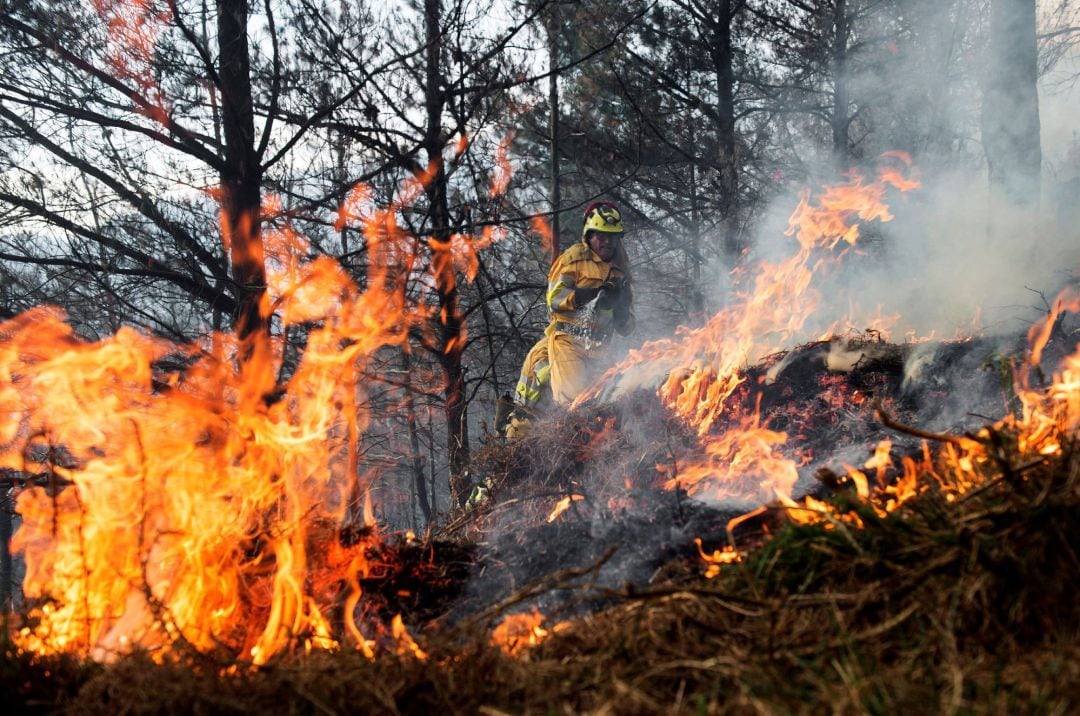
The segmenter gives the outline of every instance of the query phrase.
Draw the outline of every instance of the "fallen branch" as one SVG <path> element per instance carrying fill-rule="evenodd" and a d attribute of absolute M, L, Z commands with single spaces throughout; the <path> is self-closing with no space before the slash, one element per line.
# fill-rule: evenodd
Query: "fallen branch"
<path fill-rule="evenodd" d="M 924 430 L 900 423 L 887 412 L 879 400 L 874 400 L 874 409 L 879 419 L 883 425 L 891 429 L 923 439 L 939 442 L 949 443 L 962 448 L 967 448 L 978 442 L 970 438 L 943 433 L 936 433 Z"/>
<path fill-rule="evenodd" d="M 552 573 L 538 580 L 460 623 L 453 633 L 467 633 L 482 624 L 486 624 L 507 610 L 528 599 L 553 590 L 577 586 L 576 581 L 582 577 L 596 572 L 617 552 L 618 546 L 612 546 L 605 551 L 598 560 L 589 566 L 569 568 Z"/>

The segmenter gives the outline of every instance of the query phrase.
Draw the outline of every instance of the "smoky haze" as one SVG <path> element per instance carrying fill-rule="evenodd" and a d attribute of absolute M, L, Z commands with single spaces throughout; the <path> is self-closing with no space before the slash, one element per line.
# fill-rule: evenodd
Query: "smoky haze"
<path fill-rule="evenodd" d="M 992 204 L 984 174 L 955 171 L 930 176 L 922 174 L 922 187 L 906 194 L 891 190 L 885 198 L 895 218 L 889 222 L 860 222 L 860 242 L 843 258 L 839 268 L 816 275 L 814 286 L 822 301 L 804 337 L 810 339 L 835 322 L 850 316 L 853 329 L 867 328 L 874 315 L 899 316 L 888 332 L 894 341 L 916 336 L 946 338 L 977 332 L 1000 334 L 1022 330 L 1046 308 L 1046 304 L 1080 266 L 1080 243 L 1068 207 L 1036 213 L 1020 208 Z M 782 234 L 795 199 L 788 196 L 776 202 L 753 256 L 771 260 L 791 254 L 796 241 Z"/>
<path fill-rule="evenodd" d="M 838 269 L 816 277 L 814 287 L 822 301 L 800 339 L 810 340 L 838 321 L 854 330 L 870 327 L 874 316 L 899 316 L 888 332 L 894 342 L 917 337 L 951 338 L 959 334 L 1015 334 L 1039 317 L 1061 287 L 1076 278 L 1080 267 L 1080 137 L 1076 117 L 1080 115 L 1080 61 L 1075 50 L 1041 58 L 1038 107 L 1032 107 L 1032 93 L 999 91 L 1001 83 L 1035 73 L 1035 57 L 1018 51 L 995 52 L 994 42 L 1008 46 L 1009 33 L 1034 20 L 1040 33 L 1076 21 L 1064 5 L 1042 2 L 1034 18 L 1015 8 L 992 16 L 976 3 L 921 3 L 914 23 L 921 53 L 902 43 L 869 51 L 860 63 L 853 54 L 847 77 L 857 116 L 852 127 L 864 134 L 858 141 L 858 156 L 843 164 L 872 179 L 879 154 L 898 149 L 911 154 L 921 188 L 905 194 L 890 190 L 884 198 L 895 217 L 892 222 L 862 222 L 860 242 Z M 752 249 L 741 263 L 753 275 L 760 260 L 774 261 L 794 254 L 798 244 L 784 233 L 800 192 L 845 181 L 826 145 L 805 126 L 792 140 L 803 157 L 803 175 L 788 179 L 760 210 L 744 243 Z M 702 283 L 708 313 L 736 302 L 729 264 L 718 260 L 706 270 Z M 670 335 L 671 326 L 648 320 L 639 323 L 639 340 Z M 1030 178 L 1031 156 L 1043 166 L 1041 180 Z M 719 247 L 721 235 L 705 235 L 704 243 Z M 1031 130 L 1025 116 L 1033 117 L 1037 127 Z"/>

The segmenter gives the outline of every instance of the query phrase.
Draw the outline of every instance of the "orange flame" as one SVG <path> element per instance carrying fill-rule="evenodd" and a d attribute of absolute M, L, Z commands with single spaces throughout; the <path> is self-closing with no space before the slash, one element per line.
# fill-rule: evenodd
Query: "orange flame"
<path fill-rule="evenodd" d="M 553 229 L 550 223 L 542 216 L 537 215 L 532 217 L 531 224 L 532 229 L 540 238 L 542 248 L 545 254 L 549 256 L 553 255 L 554 251 L 554 243 L 555 239 Z"/>
<path fill-rule="evenodd" d="M 410 654 L 419 661 L 426 661 L 428 657 L 426 653 L 417 644 L 408 632 L 404 626 L 401 614 L 396 614 L 392 620 L 392 635 L 397 644 L 397 654 L 400 655 Z"/>
<path fill-rule="evenodd" d="M 464 132 L 460 134 L 454 146 L 453 155 L 456 158 L 462 156 L 469 147 L 471 143 L 469 136 Z"/>
<path fill-rule="evenodd" d="M 734 547 L 730 545 L 725 545 L 722 549 L 714 550 L 711 554 L 705 552 L 702 546 L 702 540 L 696 537 L 694 541 L 701 557 L 707 566 L 704 575 L 706 579 L 711 579 L 719 575 L 722 565 L 736 563 L 742 561 L 743 555 Z"/>
<path fill-rule="evenodd" d="M 514 139 L 514 135 L 511 131 L 501 140 L 497 149 L 495 161 L 496 165 L 491 179 L 490 192 L 492 196 L 502 196 L 508 188 L 513 172 L 508 156 L 509 149 Z"/>
<path fill-rule="evenodd" d="M 55 600 L 23 634 L 23 644 L 36 651 L 83 651 L 104 659 L 135 644 L 152 647 L 183 641 L 204 652 L 227 646 L 258 664 L 293 643 L 333 647 L 326 615 L 335 606 L 325 595 L 310 594 L 304 585 L 330 566 L 312 557 L 313 538 L 327 539 L 321 524 L 341 524 L 350 508 L 348 459 L 362 419 L 358 373 L 379 347 L 403 342 L 412 319 L 399 290 L 377 284 L 346 299 L 339 292 L 295 311 L 291 303 L 308 296 L 298 288 L 310 283 L 349 284 L 328 261 L 300 266 L 280 300 L 287 321 L 320 319 L 321 326 L 310 330 L 305 353 L 279 399 L 250 400 L 237 365 L 238 344 L 232 336 L 216 335 L 202 347 L 177 346 L 124 329 L 108 339 L 88 344 L 73 335 L 58 312 L 39 309 L 0 326 L 0 393 L 22 395 L 18 411 L 3 414 L 1 465 L 26 470 L 26 445 L 33 440 L 68 455 L 65 463 L 45 467 L 72 485 L 52 498 L 41 490 L 24 491 L 17 502 L 25 521 L 13 546 L 27 553 L 26 595 Z M 173 354 L 192 364 L 159 380 L 154 363 Z M 363 542 L 343 560 L 354 570 L 363 567 Z"/>
<path fill-rule="evenodd" d="M 306 346 L 298 359 L 277 337 L 266 354 L 248 356 L 236 336 L 218 333 L 195 345 L 178 345 L 125 328 L 102 341 L 86 342 L 75 335 L 58 310 L 41 307 L 0 325 L 0 395 L 7 408 L 0 416 L 0 467 L 45 474 L 67 486 L 52 495 L 41 489 L 23 490 L 16 503 L 24 521 L 12 546 L 26 555 L 25 595 L 36 608 L 17 638 L 21 647 L 38 653 L 79 652 L 104 661 L 138 646 L 163 655 L 181 647 L 262 663 L 286 649 L 335 649 L 345 640 L 370 657 L 377 642 L 365 636 L 357 615 L 362 595 L 360 580 L 369 572 L 366 551 L 378 538 L 370 498 L 360 486 L 357 441 L 367 425 L 362 375 L 382 347 L 404 345 L 409 332 L 431 314 L 423 305 L 406 302 L 404 289 L 421 243 L 397 227 L 398 203 L 379 211 L 370 206 L 370 189 L 356 186 L 337 217 L 342 228 L 359 220 L 371 261 L 365 290 L 360 290 L 340 265 L 324 256 L 311 259 L 312 246 L 285 221 L 263 231 L 269 300 L 285 329 L 304 330 Z M 492 232 L 478 241 L 456 236 L 444 270 L 467 269 L 478 248 L 495 240 Z M 401 625 L 391 627 L 397 648 L 423 658 Z M 279 385 L 252 384 L 250 375 L 290 376 Z M 402 196 L 415 195 L 416 183 L 403 187 Z M 359 540 L 344 534 L 363 525 Z M 263 216 L 277 213 L 270 198 Z M 342 623 L 345 634 L 336 634 L 330 624 Z"/>
<path fill-rule="evenodd" d="M 679 466 L 678 472 L 667 477 L 662 485 L 667 490 L 682 489 L 698 499 L 716 501 L 769 499 L 774 493 L 789 494 L 798 477 L 795 462 L 779 454 L 776 449 L 787 441 L 787 435 L 761 426 L 757 414 L 746 418 L 740 425 L 717 436 L 710 435 L 703 438 L 703 456 L 698 462 Z"/>
<path fill-rule="evenodd" d="M 157 42 L 168 22 L 168 15 L 163 12 L 155 12 L 150 0 L 91 0 L 95 10 L 106 26 L 108 40 L 106 61 L 116 79 L 133 81 L 139 93 L 134 99 L 137 111 L 162 124 L 168 123 L 168 114 L 163 95 L 154 74 L 154 58 Z"/>
<path fill-rule="evenodd" d="M 0 466 L 46 477 L 53 489 L 25 489 L 17 498 L 23 523 L 12 546 L 26 555 L 27 572 L 23 588 L 33 612 L 17 636 L 19 647 L 39 653 L 78 652 L 103 660 L 141 646 L 160 656 L 184 648 L 262 663 L 286 649 L 335 649 L 345 640 L 371 658 L 377 642 L 365 636 L 358 615 L 369 547 L 378 539 L 370 493 L 361 487 L 357 440 L 368 424 L 363 375 L 382 348 L 404 345 L 410 331 L 432 315 L 425 296 L 408 303 L 404 288 L 426 245 L 432 253 L 431 272 L 437 285 L 452 285 L 455 270 L 472 280 L 478 268 L 477 252 L 500 238 L 500 230 L 425 244 L 398 226 L 399 212 L 413 204 L 442 170 L 441 156 L 402 185 L 389 207 L 375 208 L 370 187 L 357 184 L 337 213 L 335 229 L 361 228 L 370 269 L 362 291 L 339 263 L 319 255 L 285 219 L 278 199 L 269 197 L 260 214 L 242 218 L 267 227 L 243 258 L 266 269 L 268 288 L 261 314 L 277 316 L 282 334 L 253 350 L 234 335 L 214 334 L 193 345 L 179 345 L 126 328 L 97 343 L 78 338 L 57 309 L 38 308 L 0 325 Z M 149 0 L 91 0 L 109 35 L 105 61 L 115 76 L 133 86 L 136 109 L 160 123 L 169 122 L 168 106 L 153 73 L 156 45 L 169 21 Z M 399 652 L 425 658 L 397 617 L 390 628 Z M 504 191 L 509 182 L 508 136 L 500 146 L 498 182 Z M 301 356 L 286 348 L 285 336 L 290 329 L 305 338 Z M 453 150 L 457 159 L 470 145 L 463 133 Z M 222 237 L 229 249 L 230 227 L 222 220 Z"/>
<path fill-rule="evenodd" d="M 560 499 L 547 517 L 547 523 L 552 523 L 561 515 L 570 508 L 572 502 L 584 500 L 585 496 L 578 494 L 571 494 Z"/>
<path fill-rule="evenodd" d="M 852 171 L 844 184 L 828 187 L 814 199 L 805 191 L 790 219 L 786 234 L 798 240 L 798 250 L 780 262 L 761 261 L 754 272 L 733 274 L 740 286 L 746 286 L 737 295 L 738 300 L 697 329 L 678 328 L 675 338 L 647 343 L 609 371 L 575 405 L 595 396 L 606 382 L 630 376 L 666 372 L 667 376 L 658 391 L 661 400 L 688 424 L 695 427 L 705 443 L 705 456 L 698 464 L 682 467 L 678 478 L 665 483 L 713 497 L 757 497 L 775 492 L 788 495 L 797 475 L 795 462 L 777 452 L 787 437 L 762 425 L 757 415 L 733 415 L 728 400 L 743 382 L 742 368 L 761 357 L 777 352 L 806 330 L 820 298 L 812 286 L 817 271 L 828 264 L 831 250 L 856 243 L 860 221 L 889 221 L 893 217 L 883 199 L 890 188 L 908 192 L 920 184 L 891 166 L 884 166 L 872 182 Z M 724 413 L 733 426 L 717 437 L 711 431 Z M 910 158 L 899 152 L 884 156 L 910 167 Z"/>
<path fill-rule="evenodd" d="M 545 616 L 534 607 L 530 613 L 523 612 L 506 616 L 492 632 L 491 637 L 491 643 L 511 656 L 517 656 L 526 650 L 537 645 L 549 636 L 550 632 L 541 626 L 545 620 Z"/>

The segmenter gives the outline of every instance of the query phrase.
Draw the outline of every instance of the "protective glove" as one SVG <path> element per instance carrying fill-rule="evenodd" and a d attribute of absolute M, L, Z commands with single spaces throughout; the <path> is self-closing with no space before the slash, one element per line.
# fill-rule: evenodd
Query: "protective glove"
<path fill-rule="evenodd" d="M 624 292 L 621 284 L 609 281 L 604 284 L 601 288 L 597 300 L 597 309 L 612 310 L 624 302 L 623 294 Z"/>
<path fill-rule="evenodd" d="M 594 288 L 578 288 L 573 291 L 573 300 L 575 308 L 581 308 L 597 298 L 601 291 L 602 287 Z"/>

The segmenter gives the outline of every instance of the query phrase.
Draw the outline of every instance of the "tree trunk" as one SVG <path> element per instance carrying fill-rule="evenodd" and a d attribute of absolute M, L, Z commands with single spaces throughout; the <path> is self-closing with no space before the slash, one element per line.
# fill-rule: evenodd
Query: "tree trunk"
<path fill-rule="evenodd" d="M 3 544 L 3 549 L 0 553 L 0 613 L 7 614 L 11 612 L 14 600 L 13 595 L 15 581 L 12 555 L 10 551 L 10 544 L 13 533 L 13 520 L 14 506 L 11 493 L 6 486 L 0 489 L 0 540 Z"/>
<path fill-rule="evenodd" d="M 850 168 L 850 153 L 849 130 L 850 125 L 849 108 L 850 103 L 847 73 L 847 59 L 850 30 L 850 21 L 847 11 L 846 0 L 835 0 L 834 15 L 834 33 L 831 51 L 833 83 L 833 105 L 830 123 L 832 132 L 832 153 L 834 165 L 840 172 Z"/>
<path fill-rule="evenodd" d="M 431 164 L 429 178 L 425 192 L 430 207 L 432 264 L 440 310 L 439 314 L 442 351 L 440 358 L 446 381 L 444 393 L 447 428 L 449 469 L 449 486 L 453 505 L 463 506 L 467 497 L 469 454 L 464 373 L 462 358 L 465 339 L 464 325 L 460 310 L 457 280 L 449 249 L 452 234 L 447 193 L 447 180 L 442 155 L 446 143 L 442 121 L 446 98 L 441 85 L 442 9 L 440 0 L 424 0 L 425 16 L 426 56 L 425 106 L 427 118 L 424 146 Z"/>
<path fill-rule="evenodd" d="M 735 117 L 734 87 L 735 83 L 732 50 L 732 27 L 735 11 L 732 0 L 717 0 L 717 21 L 713 30 L 711 53 L 716 81 L 717 103 L 717 142 L 719 150 L 720 185 L 722 194 L 720 206 L 724 222 L 723 250 L 732 261 L 739 256 L 740 248 L 738 244 L 736 212 L 738 208 L 739 174 Z"/>
<path fill-rule="evenodd" d="M 561 252 L 561 243 L 560 234 L 561 229 L 560 212 L 561 206 L 560 147 L 560 117 L 558 75 L 557 69 L 559 64 L 558 41 L 560 26 L 559 2 L 553 2 L 550 7 L 549 26 L 548 24 L 549 78 L 548 96 L 549 104 L 549 124 L 550 178 L 551 230 L 550 262 L 554 264 Z"/>
<path fill-rule="evenodd" d="M 993 0 L 991 5 L 990 36 L 982 112 L 982 138 L 989 169 L 990 186 L 995 199 L 1005 199 L 1019 206 L 1035 206 L 1039 200 L 1041 172 L 1040 122 L 1037 87 L 1036 0 Z"/>
<path fill-rule="evenodd" d="M 698 129 L 696 117 L 693 113 L 688 113 L 687 119 L 688 127 L 688 146 L 686 153 L 690 158 L 689 169 L 690 235 L 690 249 L 688 258 L 690 263 L 690 283 L 687 308 L 690 315 L 699 314 L 704 308 L 702 285 L 701 226 L 701 209 L 699 197 L 698 144 Z M 688 62 L 686 73 L 686 85 L 690 88 L 692 73 Z"/>
<path fill-rule="evenodd" d="M 425 479 L 424 461 L 420 449 L 414 396 L 411 390 L 411 363 L 409 353 L 403 350 L 401 356 L 401 360 L 407 387 L 405 394 L 405 403 L 411 467 L 415 486 L 414 491 L 426 526 L 432 522 L 432 512 L 429 500 Z"/>
<path fill-rule="evenodd" d="M 222 121 L 225 139 L 225 167 L 221 173 L 222 232 L 229 252 L 237 296 L 236 331 L 241 338 L 261 342 L 260 335 L 268 333 L 268 311 L 266 293 L 266 281 L 260 219 L 262 168 L 255 146 L 254 118 L 247 33 L 248 13 L 246 0 L 218 0 L 218 31 L 220 47 L 220 78 L 222 94 Z"/>

